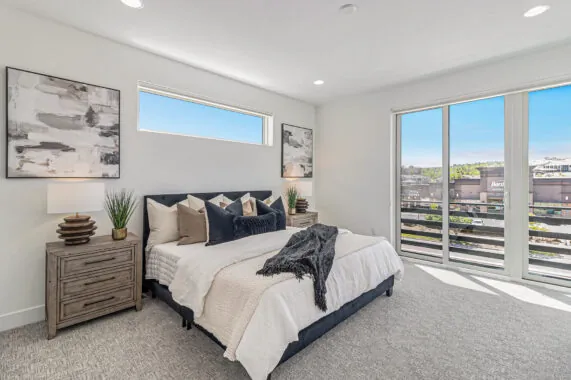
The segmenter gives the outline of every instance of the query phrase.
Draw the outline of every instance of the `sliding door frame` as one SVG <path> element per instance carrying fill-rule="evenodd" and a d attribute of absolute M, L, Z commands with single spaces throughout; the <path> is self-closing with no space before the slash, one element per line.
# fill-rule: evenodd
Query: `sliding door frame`
<path fill-rule="evenodd" d="M 478 95 L 461 97 L 428 106 L 423 106 L 391 110 L 391 156 L 392 160 L 391 191 L 391 239 L 398 253 L 402 255 L 428 261 L 442 263 L 448 266 L 488 272 L 507 276 L 515 280 L 534 281 L 560 286 L 571 287 L 571 281 L 529 273 L 529 184 L 530 180 L 529 161 L 529 92 L 571 85 L 571 79 L 567 78 L 533 83 L 511 91 L 482 93 Z M 496 97 L 504 96 L 504 250 L 504 267 L 495 269 L 466 263 L 451 262 L 449 252 L 449 218 L 450 122 L 450 105 Z M 403 114 L 432 109 L 441 108 L 443 114 L 442 137 L 442 258 L 422 255 L 402 251 L 400 242 L 401 226 L 401 126 L 401 118 Z"/>
<path fill-rule="evenodd" d="M 398 253 L 403 256 L 421 260 L 439 263 L 445 263 L 444 258 L 444 244 L 442 249 L 443 257 L 424 255 L 402 250 L 401 239 L 401 186 L 402 142 L 402 115 L 407 112 L 401 113 L 393 113 L 391 116 L 391 131 L 392 151 L 391 160 L 394 164 L 392 168 L 391 183 L 392 196 L 391 197 L 391 220 L 393 224 L 391 227 L 391 238 L 393 246 Z M 443 216 L 442 227 L 444 229 L 444 214 Z M 441 107 L 432 107 L 436 109 Z"/>
<path fill-rule="evenodd" d="M 449 163 L 450 159 L 450 147 L 449 143 L 450 139 L 450 105 L 442 106 L 442 205 L 442 254 L 443 264 L 447 265 L 450 263 L 449 240 L 449 201 L 450 191 L 449 187 L 450 177 L 450 167 Z"/>
<path fill-rule="evenodd" d="M 506 219 L 510 208 L 510 187 L 513 180 L 510 175 L 513 171 L 512 152 L 517 151 L 511 137 L 517 129 L 514 121 L 507 117 L 508 109 L 520 94 L 513 95 L 496 95 L 470 100 L 469 99 L 433 107 L 403 111 L 393 113 L 393 132 L 396 137 L 394 141 L 394 154 L 396 166 L 392 178 L 394 182 L 394 197 L 391 203 L 395 205 L 392 211 L 395 225 L 394 232 L 394 246 L 398 253 L 404 256 L 429 261 L 436 262 L 455 267 L 482 271 L 491 273 L 507 275 L 518 272 L 518 268 L 512 268 L 513 262 L 508 264 L 507 253 L 511 246 L 508 240 L 508 236 L 512 236 L 511 241 L 516 240 L 511 228 L 512 223 L 508 223 Z M 504 264 L 502 268 L 487 267 L 474 263 L 455 261 L 451 261 L 449 246 L 450 241 L 449 230 L 450 193 L 449 189 L 450 177 L 450 106 L 495 97 L 504 97 L 504 181 L 505 185 L 504 208 Z M 417 254 L 403 250 L 400 242 L 401 230 L 401 199 L 402 123 L 402 115 L 412 112 L 424 111 L 432 109 L 441 109 L 442 115 L 442 208 L 442 224 L 441 228 L 442 234 L 442 257 Z M 521 262 L 515 266 L 521 268 Z"/>

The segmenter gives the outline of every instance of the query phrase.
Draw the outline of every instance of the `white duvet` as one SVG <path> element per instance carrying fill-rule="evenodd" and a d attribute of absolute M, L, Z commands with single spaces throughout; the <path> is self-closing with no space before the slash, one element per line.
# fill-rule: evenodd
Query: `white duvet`
<path fill-rule="evenodd" d="M 255 271 L 261 268 L 266 259 L 277 253 L 298 229 L 287 230 L 258 235 L 211 247 L 194 247 L 178 263 L 174 278 L 169 288 L 175 301 L 193 310 L 196 322 L 214 334 L 227 348 L 225 355 L 228 359 L 240 361 L 254 380 L 263 379 L 275 368 L 288 344 L 297 340 L 299 331 L 367 291 L 372 289 L 393 274 L 398 280 L 402 276 L 403 268 L 402 262 L 392 247 L 384 238 L 355 235 L 341 229 L 336 244 L 336 258 L 327 281 L 327 312 L 322 312 L 315 306 L 312 280 L 308 277 L 299 282 L 290 273 L 271 277 L 256 276 Z"/>

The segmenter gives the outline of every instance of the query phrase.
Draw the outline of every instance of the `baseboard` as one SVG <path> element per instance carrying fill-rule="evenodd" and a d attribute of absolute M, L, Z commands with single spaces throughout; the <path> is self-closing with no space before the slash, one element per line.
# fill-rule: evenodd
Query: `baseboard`
<path fill-rule="evenodd" d="M 14 328 L 45 320 L 45 309 L 44 305 L 41 305 L 33 307 L 1 315 L 0 316 L 0 331 L 10 330 Z"/>

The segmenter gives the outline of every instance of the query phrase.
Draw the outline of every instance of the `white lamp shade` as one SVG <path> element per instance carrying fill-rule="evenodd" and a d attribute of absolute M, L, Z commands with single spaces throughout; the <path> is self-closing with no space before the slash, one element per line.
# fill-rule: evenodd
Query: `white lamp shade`
<path fill-rule="evenodd" d="M 47 190 L 47 214 L 54 214 L 102 211 L 103 206 L 105 191 L 105 187 L 104 183 L 78 182 L 69 182 L 67 183 L 49 183 Z"/>
<path fill-rule="evenodd" d="M 299 193 L 302 197 L 311 197 L 312 195 L 312 191 L 313 185 L 312 181 L 300 181 L 295 184 L 295 185 Z"/>

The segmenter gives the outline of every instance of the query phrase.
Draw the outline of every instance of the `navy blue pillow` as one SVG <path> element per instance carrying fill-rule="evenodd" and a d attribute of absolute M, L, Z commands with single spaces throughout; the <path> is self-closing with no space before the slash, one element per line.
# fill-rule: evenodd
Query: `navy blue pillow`
<path fill-rule="evenodd" d="M 269 206 L 263 202 L 256 200 L 257 215 L 265 215 L 271 213 L 276 214 L 276 226 L 277 230 L 286 230 L 286 216 L 285 209 L 283 205 L 282 198 L 280 197 Z"/>
<path fill-rule="evenodd" d="M 234 218 L 243 215 L 242 201 L 238 199 L 224 209 L 210 202 L 205 202 L 206 219 L 208 226 L 208 240 L 206 243 L 207 246 L 219 244 L 234 240 Z"/>
<path fill-rule="evenodd" d="M 276 231 L 276 213 L 270 213 L 259 216 L 238 216 L 234 218 L 234 238 L 238 239 L 249 236 Z"/>

